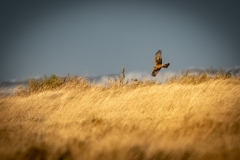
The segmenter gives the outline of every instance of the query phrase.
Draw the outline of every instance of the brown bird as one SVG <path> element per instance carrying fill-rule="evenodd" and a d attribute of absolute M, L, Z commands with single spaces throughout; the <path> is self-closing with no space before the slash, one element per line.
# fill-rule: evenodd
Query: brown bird
<path fill-rule="evenodd" d="M 163 51 L 159 50 L 158 51 L 155 55 L 154 62 L 155 66 L 153 68 L 152 74 L 151 75 L 155 77 L 157 74 L 161 69 L 162 68 L 169 68 L 167 67 L 171 64 L 170 63 L 164 64 L 162 64 L 162 54 L 161 56 L 162 52 Z"/>

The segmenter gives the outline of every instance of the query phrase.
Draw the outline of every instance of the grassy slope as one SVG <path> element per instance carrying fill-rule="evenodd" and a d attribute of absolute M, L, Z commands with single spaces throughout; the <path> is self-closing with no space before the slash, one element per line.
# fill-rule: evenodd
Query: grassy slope
<path fill-rule="evenodd" d="M 133 87 L 125 87 L 105 89 L 97 87 L 84 88 L 80 86 L 73 87 L 68 85 L 59 89 L 32 94 L 28 96 L 19 96 L 0 98 L 0 156 L 4 159 L 99 159 L 240 159 L 240 83 L 239 79 L 225 79 L 211 80 L 197 85 L 174 83 L 159 85 L 149 85 Z"/>

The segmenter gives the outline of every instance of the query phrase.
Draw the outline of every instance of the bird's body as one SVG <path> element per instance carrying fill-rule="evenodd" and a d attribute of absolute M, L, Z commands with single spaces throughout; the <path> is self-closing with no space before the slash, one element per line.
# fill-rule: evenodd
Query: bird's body
<path fill-rule="evenodd" d="M 162 52 L 163 51 L 159 50 L 158 51 L 155 55 L 154 62 L 155 66 L 153 67 L 152 76 L 154 76 L 154 78 L 161 69 L 162 68 L 169 68 L 167 67 L 171 64 L 170 63 L 164 64 L 162 64 Z"/>

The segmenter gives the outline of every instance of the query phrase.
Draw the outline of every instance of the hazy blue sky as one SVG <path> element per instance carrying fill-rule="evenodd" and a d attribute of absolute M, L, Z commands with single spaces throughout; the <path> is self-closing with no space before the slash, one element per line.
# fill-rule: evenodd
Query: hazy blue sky
<path fill-rule="evenodd" d="M 1 55 L 0 62 L 0 80 L 24 79 L 32 77 L 55 74 L 60 75 L 66 75 L 70 73 L 73 75 L 85 75 L 92 76 L 105 75 L 119 73 L 125 63 L 126 72 L 145 72 L 151 74 L 154 55 L 160 48 L 163 52 L 163 63 L 170 62 L 171 64 L 167 70 L 172 71 L 183 70 L 192 67 L 201 68 L 218 67 L 228 68 L 240 66 L 240 2 L 236 0 L 214 1 L 206 1 L 202 0 L 196 1 L 153 1 L 149 0 L 143 1 L 73 1 L 59 2 L 50 0 L 37 2 L 27 1 L 12 1 L 0 1 L 0 51 Z"/>

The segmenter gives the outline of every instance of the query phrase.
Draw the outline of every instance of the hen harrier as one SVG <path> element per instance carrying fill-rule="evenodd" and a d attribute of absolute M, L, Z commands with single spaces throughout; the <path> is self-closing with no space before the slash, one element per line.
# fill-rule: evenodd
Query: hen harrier
<path fill-rule="evenodd" d="M 169 68 L 167 67 L 171 64 L 170 63 L 164 64 L 162 64 L 162 54 L 161 56 L 162 52 L 163 51 L 159 50 L 158 51 L 155 55 L 155 59 L 154 60 L 155 66 L 153 68 L 152 74 L 151 75 L 155 77 L 157 74 L 161 69 L 162 68 Z"/>

